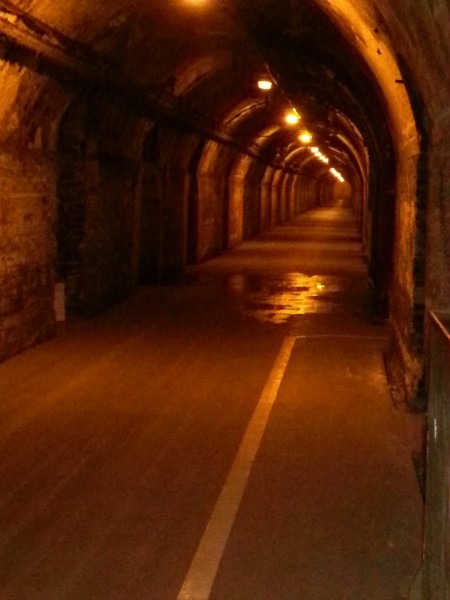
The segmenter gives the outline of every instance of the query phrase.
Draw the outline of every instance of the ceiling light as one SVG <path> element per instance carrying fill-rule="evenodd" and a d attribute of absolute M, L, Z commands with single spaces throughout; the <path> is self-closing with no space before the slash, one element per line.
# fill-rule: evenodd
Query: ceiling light
<path fill-rule="evenodd" d="M 342 183 L 346 182 L 345 181 L 345 180 L 342 175 L 341 175 L 339 171 L 338 172 L 335 168 L 331 168 L 330 171 L 336 178 L 337 179 Z"/>
<path fill-rule="evenodd" d="M 312 135 L 309 131 L 305 130 L 303 130 L 300 134 L 298 139 L 299 139 L 300 142 L 304 144 L 309 144 L 312 140 Z"/>
<path fill-rule="evenodd" d="M 258 88 L 261 90 L 265 91 L 269 91 L 272 89 L 273 85 L 272 81 L 268 80 L 270 79 L 263 78 L 258 81 Z"/>
<path fill-rule="evenodd" d="M 299 122 L 300 118 L 300 117 L 297 112 L 293 110 L 293 111 L 288 112 L 285 116 L 285 122 L 289 125 L 295 125 Z"/>

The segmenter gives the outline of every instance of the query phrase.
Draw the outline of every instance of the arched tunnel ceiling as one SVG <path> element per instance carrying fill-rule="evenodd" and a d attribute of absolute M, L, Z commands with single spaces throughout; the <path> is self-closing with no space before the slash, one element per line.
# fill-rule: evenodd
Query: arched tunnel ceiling
<path fill-rule="evenodd" d="M 368 167 L 360 133 L 373 153 L 389 154 L 389 141 L 391 134 L 401 142 L 402 131 L 413 122 L 407 96 L 391 50 L 374 25 L 380 15 L 369 0 L 361 0 L 357 8 L 348 0 L 184 0 L 129 0 L 125 3 L 117 0 L 69 0 L 56 4 L 51 0 L 5 0 L 1 15 L 16 27 L 38 30 L 41 25 L 45 36 L 73 51 L 91 53 L 115 66 L 119 74 L 147 89 L 171 95 L 173 105 L 183 108 L 188 121 L 190 111 L 210 120 L 213 126 L 230 130 L 242 143 L 262 145 L 265 158 L 272 156 L 281 143 L 290 144 L 292 137 L 276 132 L 261 144 L 263 133 L 280 115 L 282 105 L 294 104 L 302 114 L 305 125 L 314 132 L 316 143 L 339 155 L 359 169 Z M 277 85 L 270 101 L 263 105 L 255 87 L 256 77 L 267 69 L 272 73 Z"/>

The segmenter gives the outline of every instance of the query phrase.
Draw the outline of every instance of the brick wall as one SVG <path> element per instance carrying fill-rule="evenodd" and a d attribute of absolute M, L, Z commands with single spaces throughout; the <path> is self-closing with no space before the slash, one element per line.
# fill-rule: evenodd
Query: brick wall
<path fill-rule="evenodd" d="M 87 316 L 96 314 L 131 294 L 135 284 L 134 278 L 133 251 L 137 198 L 135 187 L 138 165 L 119 157 L 104 157 L 88 160 L 61 155 L 60 159 L 58 213 L 58 279 L 66 286 L 66 305 L 68 316 Z"/>
<path fill-rule="evenodd" d="M 54 229 L 56 192 L 53 164 L 36 153 L 24 151 L 20 154 L 13 154 L 0 148 L 0 321 L 0 360 L 4 359 L 48 338 L 54 333 L 53 284 L 53 275 L 55 258 Z"/>
<path fill-rule="evenodd" d="M 136 224 L 139 218 L 140 186 L 140 161 L 125 155 L 121 150 L 120 136 L 112 137 L 110 124 L 95 102 L 80 101 L 73 105 L 63 121 L 60 132 L 58 153 L 57 256 L 57 273 L 58 281 L 65 284 L 67 313 L 69 318 L 94 315 L 130 295 L 137 283 L 137 269 L 138 255 L 136 248 L 139 231 Z M 126 124 L 120 114 L 115 117 L 123 124 L 119 135 L 124 135 Z"/>

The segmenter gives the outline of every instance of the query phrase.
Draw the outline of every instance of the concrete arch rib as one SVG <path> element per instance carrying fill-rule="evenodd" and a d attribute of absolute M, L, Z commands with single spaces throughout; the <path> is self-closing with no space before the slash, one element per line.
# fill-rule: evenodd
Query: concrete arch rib
<path fill-rule="evenodd" d="M 395 47 L 397 40 L 380 33 L 379 21 L 380 13 L 372 9 L 369 2 L 357 7 L 351 0 L 317 0 L 317 2 L 368 65 L 382 92 L 389 122 L 390 132 L 396 157 L 395 188 L 395 226 L 393 230 L 393 250 L 389 297 L 389 316 L 393 331 L 393 347 L 389 367 L 392 377 L 397 380 L 403 399 L 415 394 L 420 376 L 420 358 L 414 349 L 414 337 L 413 328 L 415 296 L 415 257 L 411 249 L 416 247 L 417 187 L 417 177 L 419 154 L 419 135 L 407 87 L 401 84 L 403 77 L 397 62 Z"/>
<path fill-rule="evenodd" d="M 207 78 L 212 76 L 219 71 L 231 68 L 232 56 L 227 52 L 219 52 L 217 53 L 204 55 L 198 58 L 190 58 L 177 66 L 173 74 L 173 94 L 178 97 L 191 93 L 200 82 Z"/>

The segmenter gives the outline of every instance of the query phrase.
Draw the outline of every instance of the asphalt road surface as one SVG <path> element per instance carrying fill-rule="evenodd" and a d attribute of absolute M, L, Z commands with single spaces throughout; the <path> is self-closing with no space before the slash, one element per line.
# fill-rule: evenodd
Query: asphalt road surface
<path fill-rule="evenodd" d="M 96 319 L 64 325 L 55 339 L 0 365 L 0 599 L 7 600 L 396 600 L 404 598 L 420 564 L 422 504 L 413 468 L 405 417 L 394 409 L 385 378 L 382 353 L 387 344 L 387 329 L 374 320 L 359 237 L 348 209 L 337 206 L 317 209 L 189 272 L 184 285 L 142 289 L 135 297 Z"/>

